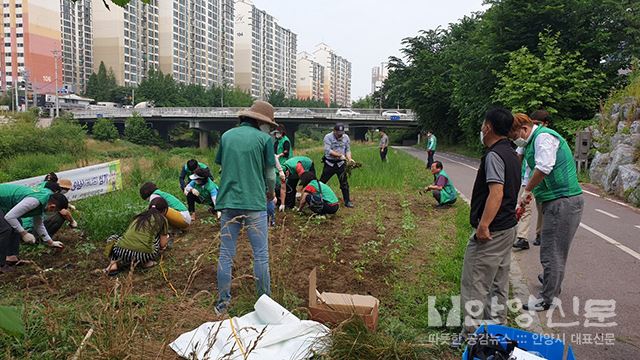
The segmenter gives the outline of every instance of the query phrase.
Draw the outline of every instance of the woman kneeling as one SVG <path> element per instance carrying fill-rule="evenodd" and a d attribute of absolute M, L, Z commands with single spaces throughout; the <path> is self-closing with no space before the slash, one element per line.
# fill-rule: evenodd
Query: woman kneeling
<path fill-rule="evenodd" d="M 107 240 L 111 246 L 107 251 L 111 260 L 109 266 L 104 270 L 108 275 L 113 276 L 119 272 L 119 265 L 124 266 L 128 266 L 141 264 L 143 268 L 149 268 L 157 264 L 155 261 L 158 257 L 161 251 L 165 249 L 168 243 L 168 223 L 166 217 L 168 207 L 168 203 L 162 197 L 158 197 L 151 200 L 148 210 L 137 215 L 129 226 L 123 236 L 112 236 Z"/>

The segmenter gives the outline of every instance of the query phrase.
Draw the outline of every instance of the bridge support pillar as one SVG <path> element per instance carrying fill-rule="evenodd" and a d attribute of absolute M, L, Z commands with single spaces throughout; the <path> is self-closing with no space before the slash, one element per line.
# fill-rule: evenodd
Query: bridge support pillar
<path fill-rule="evenodd" d="M 286 130 L 287 136 L 291 142 L 291 144 L 295 150 L 295 132 L 298 130 L 299 124 L 295 123 L 282 123 Z"/>
<path fill-rule="evenodd" d="M 207 149 L 209 146 L 209 133 L 208 131 L 203 129 L 199 129 L 199 148 L 202 149 Z"/>
<path fill-rule="evenodd" d="M 154 124 L 154 128 L 158 131 L 159 135 L 163 140 L 168 141 L 170 140 L 169 133 L 171 129 L 172 125 L 165 123 L 157 123 L 159 124 Z"/>
<path fill-rule="evenodd" d="M 365 136 L 368 130 L 368 128 L 362 127 L 358 127 L 352 129 L 354 140 L 361 141 L 365 141 Z"/>

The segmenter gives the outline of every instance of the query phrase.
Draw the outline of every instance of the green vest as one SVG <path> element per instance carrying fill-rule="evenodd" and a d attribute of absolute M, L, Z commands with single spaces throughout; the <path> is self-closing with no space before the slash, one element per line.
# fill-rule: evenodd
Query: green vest
<path fill-rule="evenodd" d="M 446 178 L 447 179 L 447 183 L 443 188 L 440 193 L 440 203 L 445 204 L 457 198 L 457 192 L 450 178 L 449 178 L 447 173 L 443 170 L 442 169 L 438 175 L 438 176 L 442 176 Z"/>
<path fill-rule="evenodd" d="M 188 210 L 188 208 L 177 198 L 173 195 L 162 191 L 160 190 L 156 190 L 152 193 L 161 197 L 165 200 L 166 200 L 170 208 L 171 208 L 179 212 L 189 211 Z"/>
<path fill-rule="evenodd" d="M 209 168 L 206 164 L 199 162 L 198 163 L 198 167 L 204 169 L 209 169 Z M 183 168 L 184 168 L 184 171 L 188 173 L 192 173 L 188 168 L 186 163 Z"/>
<path fill-rule="evenodd" d="M 281 166 L 289 159 L 293 157 L 294 156 L 293 151 L 293 149 L 291 145 L 290 139 L 285 135 L 278 142 L 276 155 L 281 154 L 284 150 L 284 144 L 288 141 L 290 146 L 289 149 L 289 156 L 287 157 L 282 156 L 278 159 Z"/>
<path fill-rule="evenodd" d="M 211 202 L 211 198 L 212 194 L 217 196 L 219 187 L 209 178 L 207 182 L 206 183 L 202 185 L 195 183 L 195 186 L 192 186 L 200 193 L 200 197 L 202 197 L 207 204 L 213 205 Z"/>
<path fill-rule="evenodd" d="M 429 139 L 428 138 L 427 145 L 427 150 L 429 150 L 436 151 L 437 143 L 437 139 L 433 133 Z"/>
<path fill-rule="evenodd" d="M 320 195 L 320 188 L 322 195 L 322 199 L 329 204 L 334 204 L 339 202 L 337 197 L 331 188 L 327 185 L 317 180 L 312 180 L 308 185 L 315 189 L 316 193 Z"/>
<path fill-rule="evenodd" d="M 296 166 L 299 161 L 301 163 L 305 171 L 309 171 L 313 163 L 312 159 L 308 157 L 304 156 L 298 156 L 287 159 L 282 166 L 285 173 L 288 169 L 290 172 L 290 176 L 297 179 L 298 175 L 296 172 Z"/>
<path fill-rule="evenodd" d="M 23 215 L 25 217 L 42 216 L 50 197 L 53 193 L 48 189 L 44 188 L 32 188 L 21 185 L 9 184 L 0 184 L 0 208 L 5 214 L 11 210 L 15 206 L 27 197 L 32 197 L 38 200 L 41 206 Z"/>
<path fill-rule="evenodd" d="M 572 153 L 565 139 L 555 131 L 545 127 L 539 126 L 534 132 L 526 148 L 524 157 L 530 169 L 532 175 L 535 168 L 535 141 L 538 135 L 545 133 L 549 134 L 557 138 L 560 143 L 556 155 L 556 162 L 551 173 L 545 176 L 542 182 L 533 189 L 533 193 L 537 202 L 542 203 L 557 199 L 563 197 L 570 197 L 582 194 L 582 190 L 578 182 L 576 168 Z"/>

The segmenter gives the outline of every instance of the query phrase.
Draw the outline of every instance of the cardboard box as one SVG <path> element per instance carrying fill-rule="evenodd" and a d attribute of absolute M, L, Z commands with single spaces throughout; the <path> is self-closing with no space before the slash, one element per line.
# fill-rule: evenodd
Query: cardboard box
<path fill-rule="evenodd" d="M 337 324 L 354 316 L 359 316 L 370 330 L 375 331 L 378 323 L 379 300 L 373 296 L 365 295 L 354 295 L 350 294 L 325 292 L 321 293 L 317 290 L 317 273 L 315 267 L 309 275 L 309 310 L 311 314 L 311 319 L 317 321 L 324 323 Z"/>

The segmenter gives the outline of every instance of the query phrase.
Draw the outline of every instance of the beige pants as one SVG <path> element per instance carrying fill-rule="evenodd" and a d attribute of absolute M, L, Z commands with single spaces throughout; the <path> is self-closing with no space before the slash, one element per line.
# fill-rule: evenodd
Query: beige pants
<path fill-rule="evenodd" d="M 477 242 L 472 235 L 465 252 L 461 282 L 461 303 L 463 318 L 463 335 L 472 334 L 481 323 L 492 323 L 505 324 L 507 315 L 507 303 L 509 292 L 509 275 L 511 259 L 511 248 L 516 236 L 516 227 L 491 233 L 492 240 L 485 242 Z M 499 305 L 492 309 L 492 303 Z M 475 304 L 470 310 L 469 307 Z"/>
<path fill-rule="evenodd" d="M 534 197 L 531 202 L 525 207 L 525 210 L 520 219 L 517 226 L 517 232 L 516 239 L 521 238 L 528 239 L 532 219 L 532 214 L 533 204 L 535 203 L 537 210 L 536 235 L 537 236 L 539 235 L 541 230 L 542 224 L 542 215 L 541 206 L 535 201 Z M 520 194 L 524 191 L 524 187 L 521 187 Z"/>

